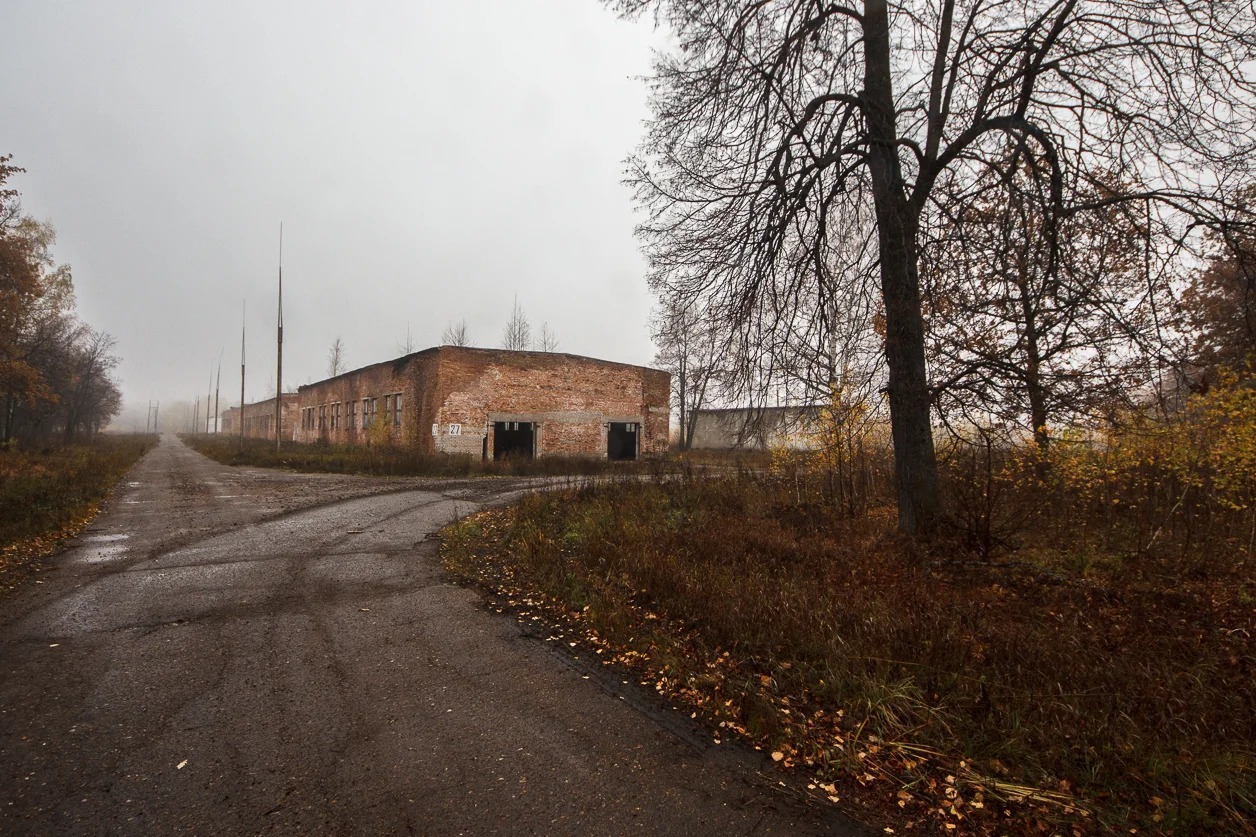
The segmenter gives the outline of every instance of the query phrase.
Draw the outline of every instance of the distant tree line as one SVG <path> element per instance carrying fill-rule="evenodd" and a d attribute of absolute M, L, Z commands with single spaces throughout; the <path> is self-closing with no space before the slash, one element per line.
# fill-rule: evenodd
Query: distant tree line
<path fill-rule="evenodd" d="M 9 185 L 10 177 L 24 170 L 10 163 L 11 155 L 0 158 L 0 411 L 0 439 L 6 447 L 16 441 L 39 442 L 55 439 L 71 442 L 98 433 L 121 408 L 121 395 L 115 375 L 118 359 L 113 338 L 77 318 L 70 265 L 56 263 L 51 251 L 56 237 L 51 225 L 23 213 L 18 191 Z"/>

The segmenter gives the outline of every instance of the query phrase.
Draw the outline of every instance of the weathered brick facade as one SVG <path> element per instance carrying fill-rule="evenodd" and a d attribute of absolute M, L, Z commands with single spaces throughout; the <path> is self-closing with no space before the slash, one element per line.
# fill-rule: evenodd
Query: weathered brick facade
<path fill-rule="evenodd" d="M 274 438 L 275 398 L 244 405 L 244 436 L 251 438 Z M 284 393 L 281 397 L 281 424 L 284 440 L 293 440 L 296 436 L 298 409 L 298 393 Z M 223 412 L 221 422 L 221 434 L 226 435 L 238 435 L 240 431 L 239 424 L 240 408 L 232 407 Z"/>
<path fill-rule="evenodd" d="M 668 439 L 670 377 L 666 372 L 567 354 L 466 348 L 444 346 L 367 367 L 298 388 L 295 436 L 297 440 L 355 444 L 400 444 L 426 452 L 465 453 L 493 458 L 509 451 L 519 456 L 574 455 L 627 458 L 664 452 Z"/>

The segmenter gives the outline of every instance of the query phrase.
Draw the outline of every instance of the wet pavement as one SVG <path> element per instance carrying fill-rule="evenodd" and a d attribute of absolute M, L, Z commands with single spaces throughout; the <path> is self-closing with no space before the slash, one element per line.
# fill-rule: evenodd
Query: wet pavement
<path fill-rule="evenodd" d="M 196 454 L 170 436 L 136 466 L 97 521 L 45 572 L 0 603 L 0 834 L 399 834 L 854 834 L 831 811 L 798 802 L 758 753 L 715 745 L 684 718 L 655 705 L 650 695 L 539 641 L 513 619 L 487 613 L 474 592 L 449 583 L 427 536 L 451 520 L 526 487 L 519 481 L 388 480 L 227 468 Z"/>

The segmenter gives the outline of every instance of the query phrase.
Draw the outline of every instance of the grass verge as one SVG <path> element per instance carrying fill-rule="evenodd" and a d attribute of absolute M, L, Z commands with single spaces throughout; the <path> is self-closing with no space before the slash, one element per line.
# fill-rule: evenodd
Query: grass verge
<path fill-rule="evenodd" d="M 532 495 L 513 508 L 486 512 L 452 525 L 444 532 L 443 559 L 453 573 L 495 591 L 510 608 L 538 608 L 592 645 L 606 662 L 627 666 L 674 704 L 682 701 L 720 736 L 740 735 L 788 770 L 804 772 L 817 795 L 851 808 L 857 818 L 891 824 L 897 833 L 1252 833 L 1256 809 L 1256 625 L 1251 572 L 1243 563 L 1145 561 L 1101 578 L 1023 559 L 1002 564 L 967 561 L 945 544 L 927 555 L 893 535 L 893 512 L 881 509 L 853 519 L 821 504 L 801 502 L 792 487 L 749 472 L 714 478 L 620 483 Z"/>
<path fill-rule="evenodd" d="M 100 502 L 133 464 L 156 443 L 158 437 L 149 435 L 100 435 L 91 444 L 51 447 L 36 451 L 14 449 L 0 450 L 0 565 L 0 588 L 12 589 L 24 578 L 36 560 L 49 554 L 88 523 L 96 515 Z"/>
<path fill-rule="evenodd" d="M 484 462 L 478 456 L 417 453 L 402 447 L 345 445 L 287 442 L 276 452 L 273 440 L 246 439 L 242 446 L 239 437 L 187 435 L 181 437 L 190 447 L 222 464 L 293 469 L 300 472 L 456 478 L 478 476 L 526 476 L 655 473 L 669 467 L 664 460 L 644 460 L 632 462 L 612 462 L 592 458 L 548 456 L 537 459 L 512 459 Z"/>

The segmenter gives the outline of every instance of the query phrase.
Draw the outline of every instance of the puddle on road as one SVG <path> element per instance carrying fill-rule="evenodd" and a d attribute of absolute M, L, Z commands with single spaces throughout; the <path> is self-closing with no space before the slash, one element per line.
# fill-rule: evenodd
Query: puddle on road
<path fill-rule="evenodd" d="M 88 548 L 83 550 L 81 560 L 86 563 L 93 564 L 101 563 L 116 559 L 127 552 L 127 547 L 124 545 L 114 545 L 95 548 Z"/>
<path fill-rule="evenodd" d="M 85 546 L 79 547 L 75 556 L 76 560 L 90 564 L 97 564 L 116 559 L 126 553 L 128 549 L 126 545 L 118 542 L 129 539 L 130 535 L 122 532 L 112 534 L 94 534 L 81 536 L 80 540 Z M 95 546 L 95 544 L 107 544 L 103 546 Z"/>
<path fill-rule="evenodd" d="M 102 534 L 100 535 L 90 535 L 82 538 L 83 542 L 98 543 L 105 543 L 128 539 L 130 534 Z"/>
<path fill-rule="evenodd" d="M 142 482 L 129 482 L 127 483 L 128 487 L 137 487 L 141 486 Z"/>

